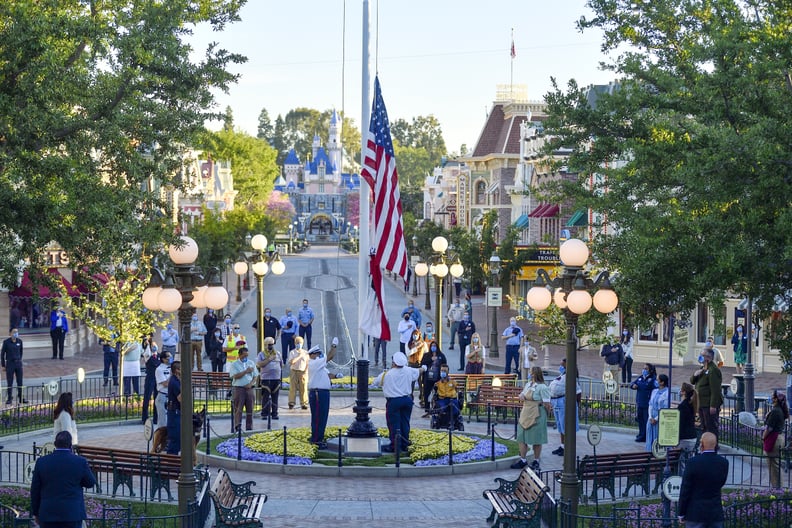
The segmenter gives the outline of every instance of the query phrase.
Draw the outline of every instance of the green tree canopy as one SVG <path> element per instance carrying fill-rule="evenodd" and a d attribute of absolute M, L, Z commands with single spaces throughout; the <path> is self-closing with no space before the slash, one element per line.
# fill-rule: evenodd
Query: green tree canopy
<path fill-rule="evenodd" d="M 570 81 L 565 91 L 556 87 L 547 97 L 550 118 L 546 123 L 552 148 L 567 147 L 573 149 L 567 164 L 580 172 L 580 181 L 557 190 L 600 213 L 609 225 L 606 235 L 598 236 L 596 256 L 609 268 L 619 270 L 618 291 L 624 305 L 638 317 L 690 312 L 701 299 L 727 291 L 751 295 L 766 313 L 778 295 L 789 299 L 792 268 L 792 96 L 790 31 L 792 12 L 787 4 L 766 2 L 676 0 L 637 3 L 624 0 L 590 0 L 593 17 L 581 19 L 580 27 L 604 30 L 603 50 L 615 57 L 609 66 L 619 83 L 591 91 Z"/>
<path fill-rule="evenodd" d="M 186 39 L 195 25 L 207 23 L 217 30 L 238 19 L 240 0 L 171 0 L 167 2 L 43 2 L 13 1 L 0 3 L 0 171 L 0 279 L 5 285 L 15 284 L 19 262 L 26 259 L 33 267 L 43 266 L 41 249 L 54 240 L 68 253 L 73 267 L 133 261 L 141 247 L 156 245 L 174 236 L 168 207 L 151 188 L 182 186 L 178 176 L 185 146 L 189 146 L 207 118 L 219 116 L 209 113 L 215 89 L 225 90 L 236 79 L 227 69 L 246 59 L 212 45 L 196 60 Z"/>

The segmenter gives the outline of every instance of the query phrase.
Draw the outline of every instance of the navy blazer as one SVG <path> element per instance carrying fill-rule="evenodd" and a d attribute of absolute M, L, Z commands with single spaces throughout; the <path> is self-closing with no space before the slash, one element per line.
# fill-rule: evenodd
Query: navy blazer
<path fill-rule="evenodd" d="M 724 521 L 724 516 L 721 499 L 721 490 L 727 480 L 729 469 L 729 464 L 727 459 L 712 452 L 704 452 L 687 462 L 683 478 L 678 506 L 678 514 L 687 521 L 700 522 Z"/>
<path fill-rule="evenodd" d="M 96 485 L 95 477 L 91 471 L 85 458 L 75 455 L 70 450 L 62 449 L 57 449 L 52 453 L 36 460 L 30 493 L 31 497 L 31 514 L 38 517 L 40 522 L 57 522 L 80 521 L 87 518 L 83 493 L 83 488 L 90 488 Z"/>

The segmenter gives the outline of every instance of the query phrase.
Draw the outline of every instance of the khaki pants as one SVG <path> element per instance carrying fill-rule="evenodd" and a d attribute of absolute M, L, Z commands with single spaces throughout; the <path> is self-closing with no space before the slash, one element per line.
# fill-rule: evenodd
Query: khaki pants
<path fill-rule="evenodd" d="M 302 371 L 291 369 L 290 374 L 289 401 L 289 408 L 293 408 L 296 403 L 296 396 L 299 395 L 302 408 L 307 408 L 308 404 L 307 377 L 306 371 Z"/>
<path fill-rule="evenodd" d="M 203 340 L 198 341 L 191 341 L 191 351 L 194 357 L 194 362 L 193 369 L 195 370 L 202 371 L 202 352 Z"/>
<path fill-rule="evenodd" d="M 785 442 L 785 436 L 779 434 L 771 452 L 766 452 L 769 469 L 770 485 L 773 488 L 781 488 L 780 467 L 780 450 L 783 446 Z"/>
<path fill-rule="evenodd" d="M 610 371 L 614 381 L 619 382 L 620 376 L 620 372 L 621 368 L 618 363 L 614 365 L 612 365 L 605 363 L 604 368 L 605 371 Z"/>
<path fill-rule="evenodd" d="M 253 424 L 254 388 L 235 386 L 232 388 L 233 422 L 234 427 L 241 426 L 241 422 L 243 407 L 245 411 L 246 430 L 252 430 Z"/>

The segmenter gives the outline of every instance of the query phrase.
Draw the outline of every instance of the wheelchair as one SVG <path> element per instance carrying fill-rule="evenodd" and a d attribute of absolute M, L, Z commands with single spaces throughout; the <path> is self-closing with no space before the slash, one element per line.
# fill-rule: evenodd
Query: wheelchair
<path fill-rule="evenodd" d="M 444 408 L 440 408 L 436 386 L 432 391 L 430 405 L 430 427 L 433 429 L 449 429 L 450 422 L 452 418 L 451 414 L 455 414 L 454 419 L 453 429 L 459 431 L 464 431 L 464 421 L 462 417 L 462 403 L 464 400 L 464 392 L 458 393 L 456 399 L 452 399 L 451 403 Z"/>

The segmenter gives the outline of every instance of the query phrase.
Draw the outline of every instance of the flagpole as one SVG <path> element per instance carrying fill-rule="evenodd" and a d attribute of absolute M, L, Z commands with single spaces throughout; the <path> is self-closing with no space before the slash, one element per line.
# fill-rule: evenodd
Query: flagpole
<path fill-rule="evenodd" d="M 513 92 L 513 72 L 514 60 L 516 55 L 516 51 L 514 41 L 514 31 L 512 27 L 511 32 L 511 49 L 510 53 L 511 57 L 510 66 L 510 96 L 512 100 L 514 99 Z"/>
<path fill-rule="evenodd" d="M 359 260 L 358 277 L 359 307 L 358 322 L 363 321 L 367 295 L 369 290 L 368 277 L 370 238 L 370 191 L 368 183 L 364 182 L 361 177 L 359 207 Z M 362 27 L 362 57 L 361 100 L 361 143 L 360 166 L 364 166 L 368 136 L 368 129 L 370 122 L 370 107 L 371 103 L 370 90 L 370 39 L 369 6 L 368 0 L 363 0 Z M 358 328 L 359 349 L 362 359 L 368 359 L 368 349 L 366 335 Z"/>

